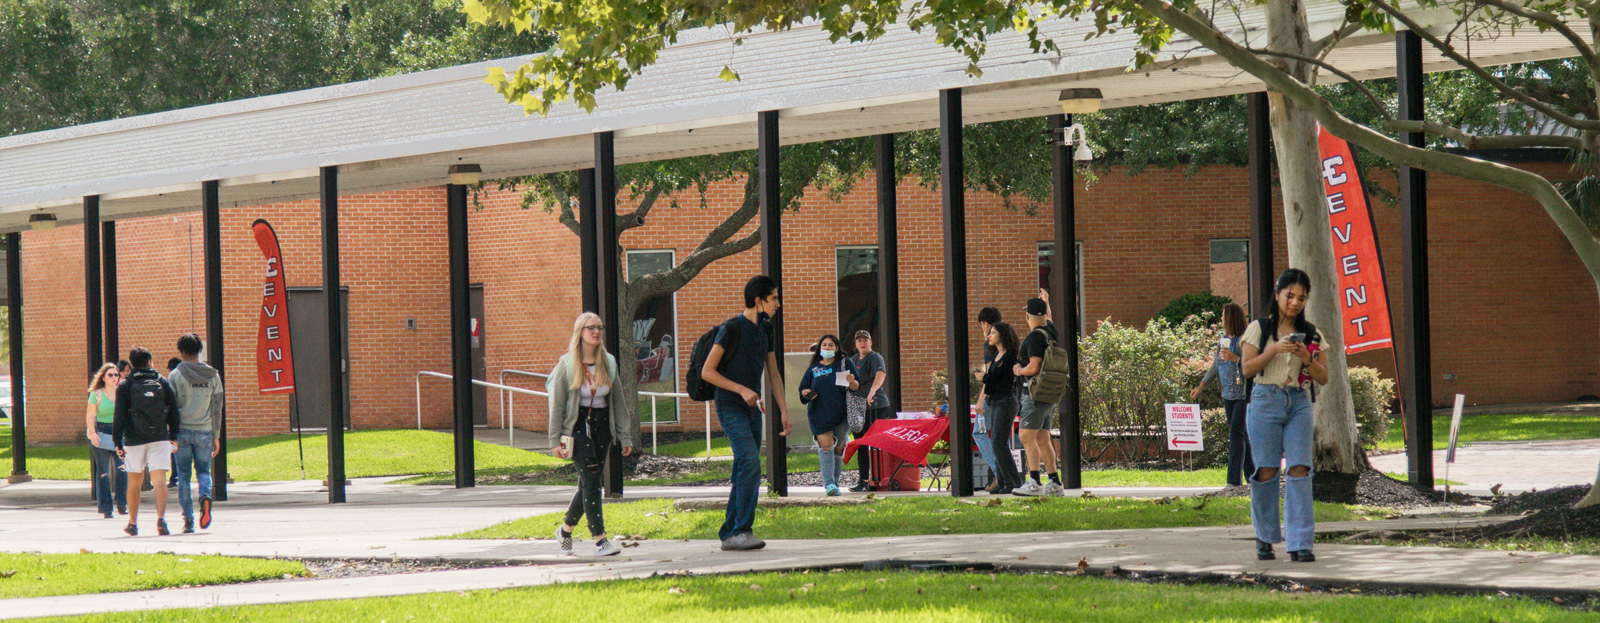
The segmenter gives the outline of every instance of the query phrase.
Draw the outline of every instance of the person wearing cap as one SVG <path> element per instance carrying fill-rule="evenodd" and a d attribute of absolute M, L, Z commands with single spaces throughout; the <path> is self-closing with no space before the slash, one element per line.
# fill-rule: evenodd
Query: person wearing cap
<path fill-rule="evenodd" d="M 885 369 L 886 365 L 882 355 L 873 351 L 872 336 L 868 330 L 862 329 L 854 333 L 854 342 L 857 353 L 851 360 L 858 372 L 859 386 L 853 393 L 867 401 L 867 409 L 862 430 L 854 434 L 858 440 L 869 431 L 873 423 L 881 419 L 892 419 L 891 404 L 882 389 L 887 377 Z M 858 483 L 849 490 L 855 492 L 870 491 L 870 452 L 862 452 L 857 455 L 859 474 Z"/>
<path fill-rule="evenodd" d="M 1056 405 L 1051 403 L 1037 404 L 1032 401 L 1028 389 L 1021 391 L 1020 411 L 1020 435 L 1026 451 L 1029 476 L 1023 485 L 1012 490 L 1014 495 L 1060 497 L 1065 495 L 1056 467 L 1056 458 L 1050 436 Z M 1049 306 L 1042 298 L 1033 298 L 1027 301 L 1024 309 L 1029 329 L 1027 337 L 1023 339 L 1018 363 L 1014 367 L 1015 375 L 1028 381 L 1040 373 L 1045 351 L 1059 340 L 1059 333 L 1051 320 Z M 1040 465 L 1048 476 L 1048 484 L 1043 484 L 1040 480 Z"/>

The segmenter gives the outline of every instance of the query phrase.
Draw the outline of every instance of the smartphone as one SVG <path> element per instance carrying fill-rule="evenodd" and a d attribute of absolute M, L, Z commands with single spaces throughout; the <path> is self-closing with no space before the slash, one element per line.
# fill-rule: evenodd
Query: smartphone
<path fill-rule="evenodd" d="M 1292 342 L 1299 343 L 1303 343 L 1306 337 L 1305 333 L 1299 332 L 1289 334 L 1288 339 Z"/>

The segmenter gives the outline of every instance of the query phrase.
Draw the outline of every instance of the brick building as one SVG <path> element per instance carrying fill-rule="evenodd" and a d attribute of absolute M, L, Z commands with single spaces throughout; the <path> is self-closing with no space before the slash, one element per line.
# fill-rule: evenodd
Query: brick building
<path fill-rule="evenodd" d="M 1600 392 L 1597 333 L 1594 282 L 1539 205 L 1508 190 L 1436 175 L 1429 183 L 1435 404 L 1462 392 L 1475 404 L 1566 401 Z M 1198 171 L 1152 170 L 1133 176 L 1116 167 L 1076 194 L 1085 325 L 1090 331 L 1099 320 L 1142 324 L 1174 297 L 1210 289 L 1243 300 L 1248 198 L 1244 169 L 1211 166 Z M 409 427 L 418 423 L 413 385 L 417 370 L 449 371 L 444 189 L 438 187 L 341 197 L 342 282 L 348 289 L 348 334 L 351 419 L 355 429 Z M 563 350 L 580 301 L 578 239 L 549 213 L 521 209 L 517 195 L 492 191 L 470 215 L 472 282 L 483 287 L 485 365 L 490 381 L 506 368 L 546 372 Z M 38 444 L 80 442 L 85 373 L 82 229 L 73 226 L 23 234 L 25 330 L 30 439 Z M 320 285 L 320 234 L 315 201 L 223 209 L 222 240 L 230 437 L 290 432 L 289 397 L 257 393 L 253 368 L 262 263 L 248 226 L 258 217 L 272 221 L 281 242 L 289 287 Z M 856 317 L 874 261 L 875 209 L 870 188 L 835 201 L 808 195 L 798 212 L 784 215 L 786 335 L 791 352 Z M 118 222 L 120 346 L 146 345 L 163 361 L 180 333 L 206 331 L 199 213 Z M 904 403 L 926 408 L 930 373 L 944 367 L 942 241 L 938 194 L 910 181 L 900 185 L 901 337 Z M 1053 235 L 1050 217 L 1007 210 L 994 195 L 968 193 L 969 311 L 994 304 L 1012 321 L 1040 282 L 1041 257 Z M 645 354 L 676 339 L 675 363 L 657 368 L 677 383 L 694 337 L 741 307 L 740 287 L 760 264 L 757 250 L 715 262 L 655 312 L 661 316 L 639 336 Z M 620 240 L 635 271 L 683 259 L 742 198 L 743 184 L 728 181 L 712 188 L 709 207 L 657 207 L 646 226 L 625 232 Z M 1402 341 L 1397 209 L 1380 201 L 1373 207 L 1389 280 L 1397 338 Z M 421 394 L 423 426 L 449 427 L 449 382 L 425 379 Z M 518 427 L 542 430 L 546 405 L 526 397 L 518 402 Z M 1353 356 L 1352 363 L 1394 372 L 1390 350 Z M 701 430 L 704 409 L 685 403 L 681 423 L 661 430 Z M 1562 162 L 1522 164 L 1553 176 L 1566 172 Z M 487 402 L 490 423 L 500 424 L 501 406 L 492 391 Z M 1282 225 L 1277 224 L 1276 269 L 1285 268 Z M 1542 344 L 1539 358 L 1519 354 L 1528 343 Z M 1548 327 L 1580 327 L 1553 337 Z M 625 191 L 618 209 L 632 210 Z"/>

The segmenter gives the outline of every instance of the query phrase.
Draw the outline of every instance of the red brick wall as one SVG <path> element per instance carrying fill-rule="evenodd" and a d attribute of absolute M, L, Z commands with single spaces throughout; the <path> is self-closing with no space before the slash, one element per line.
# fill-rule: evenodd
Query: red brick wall
<path fill-rule="evenodd" d="M 1446 403 L 1459 391 L 1475 403 L 1564 401 L 1600 391 L 1595 285 L 1539 205 L 1508 191 L 1437 176 L 1430 183 L 1435 403 Z M 352 418 L 357 428 L 415 427 L 414 379 L 417 370 L 448 371 L 447 267 L 443 189 L 429 188 L 341 198 L 342 281 L 349 289 Z M 1102 172 L 1097 183 L 1077 193 L 1079 239 L 1083 246 L 1084 310 L 1090 330 L 1101 320 L 1141 324 L 1176 296 L 1209 289 L 1209 240 L 1247 237 L 1247 188 L 1243 169 L 1210 166 L 1191 176 L 1181 171 Z M 506 368 L 546 372 L 565 348 L 581 299 L 577 237 L 540 208 L 524 210 L 514 193 L 490 192 L 469 212 L 473 282 L 484 284 L 486 360 L 490 381 Z M 33 439 L 46 444 L 78 440 L 87 370 L 83 351 L 82 229 L 69 227 L 23 234 L 28 383 Z M 289 286 L 320 285 L 320 232 L 316 202 L 224 209 L 222 215 L 230 432 L 237 437 L 288 432 L 288 397 L 258 395 L 252 373 L 262 265 L 248 226 L 258 216 L 270 219 L 281 237 Z M 198 213 L 123 221 L 118 226 L 122 350 L 144 344 L 164 362 L 181 332 L 206 332 Z M 783 218 L 786 349 L 795 352 L 836 326 L 835 247 L 877 242 L 872 191 L 866 188 L 836 203 L 814 194 Z M 905 407 L 927 408 L 929 373 L 945 367 L 941 215 L 938 193 L 909 181 L 900 187 L 901 321 Z M 969 319 L 990 304 L 1015 323 L 1037 284 L 1036 245 L 1053 237 L 1049 216 L 1008 210 L 992 195 L 968 193 Z M 699 333 L 740 310 L 742 283 L 759 269 L 758 248 L 714 263 L 676 295 L 680 372 Z M 658 203 L 645 226 L 622 234 L 624 249 L 673 249 L 681 263 L 742 198 L 742 182 L 715 184 L 704 209 L 693 194 L 680 197 L 681 208 Z M 1401 326 L 1398 208 L 1376 200 L 1374 208 L 1397 329 Z M 423 381 L 424 426 L 448 427 L 449 383 L 436 379 Z M 523 396 L 516 406 L 518 427 L 543 429 L 547 407 L 543 400 Z M 1394 372 L 1390 350 L 1353 357 L 1353 363 Z M 684 403 L 684 429 L 699 430 L 705 418 L 701 405 Z M 488 393 L 490 424 L 502 422 L 498 392 Z M 1275 268 L 1285 269 L 1282 224 L 1278 224 Z M 1540 358 L 1519 355 L 1528 343 L 1541 344 Z M 1539 172 L 1560 176 L 1563 164 L 1542 164 Z M 630 212 L 637 201 L 622 193 L 618 209 Z M 510 384 L 538 388 L 539 382 L 511 377 Z M 405 318 L 417 318 L 416 330 L 404 329 Z"/>

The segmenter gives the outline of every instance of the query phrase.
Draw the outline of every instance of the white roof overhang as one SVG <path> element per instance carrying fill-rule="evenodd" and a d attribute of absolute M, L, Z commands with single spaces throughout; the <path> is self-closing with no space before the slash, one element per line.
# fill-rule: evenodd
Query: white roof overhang
<path fill-rule="evenodd" d="M 1014 32 L 991 39 L 981 78 L 965 75 L 966 60 L 924 36 L 896 27 L 876 42 L 830 44 L 818 26 L 748 36 L 736 47 L 726 31 L 713 28 L 688 33 L 624 90 L 601 93 L 593 114 L 565 104 L 546 117 L 526 116 L 483 82 L 488 67 L 520 65 L 521 57 L 0 138 L 0 232 L 25 230 L 28 215 L 45 210 L 65 223 L 82 221 L 81 197 L 100 194 L 102 219 L 110 220 L 198 209 L 201 182 L 219 179 L 224 206 L 254 205 L 315 197 L 318 167 L 340 166 L 340 193 L 349 194 L 444 184 L 448 164 L 478 163 L 486 179 L 592 167 L 594 132 L 614 131 L 619 164 L 755 148 L 757 112 L 777 109 L 784 145 L 936 127 L 939 90 L 961 86 L 966 124 L 1058 113 L 1057 93 L 1065 87 L 1100 87 L 1104 108 L 1114 108 L 1259 91 L 1262 84 L 1182 36 L 1169 45 L 1159 69 L 1129 73 L 1135 39 L 1128 33 L 1089 38 L 1093 25 L 1056 19 L 1045 26 L 1063 50 L 1059 57 L 1034 54 Z M 1574 50 L 1560 35 L 1524 29 L 1498 38 L 1472 41 L 1471 57 L 1487 65 L 1574 56 Z M 1346 40 L 1329 60 L 1362 80 L 1394 76 L 1394 36 L 1366 34 Z M 1313 35 L 1337 28 L 1343 8 L 1333 3 L 1316 3 L 1309 14 Z M 1261 39 L 1262 15 L 1247 12 L 1231 28 L 1236 39 Z M 1455 67 L 1424 45 L 1428 72 Z M 742 80 L 725 84 L 717 76 L 724 63 L 741 73 Z M 1449 14 L 1436 14 L 1430 23 L 1449 24 Z"/>

